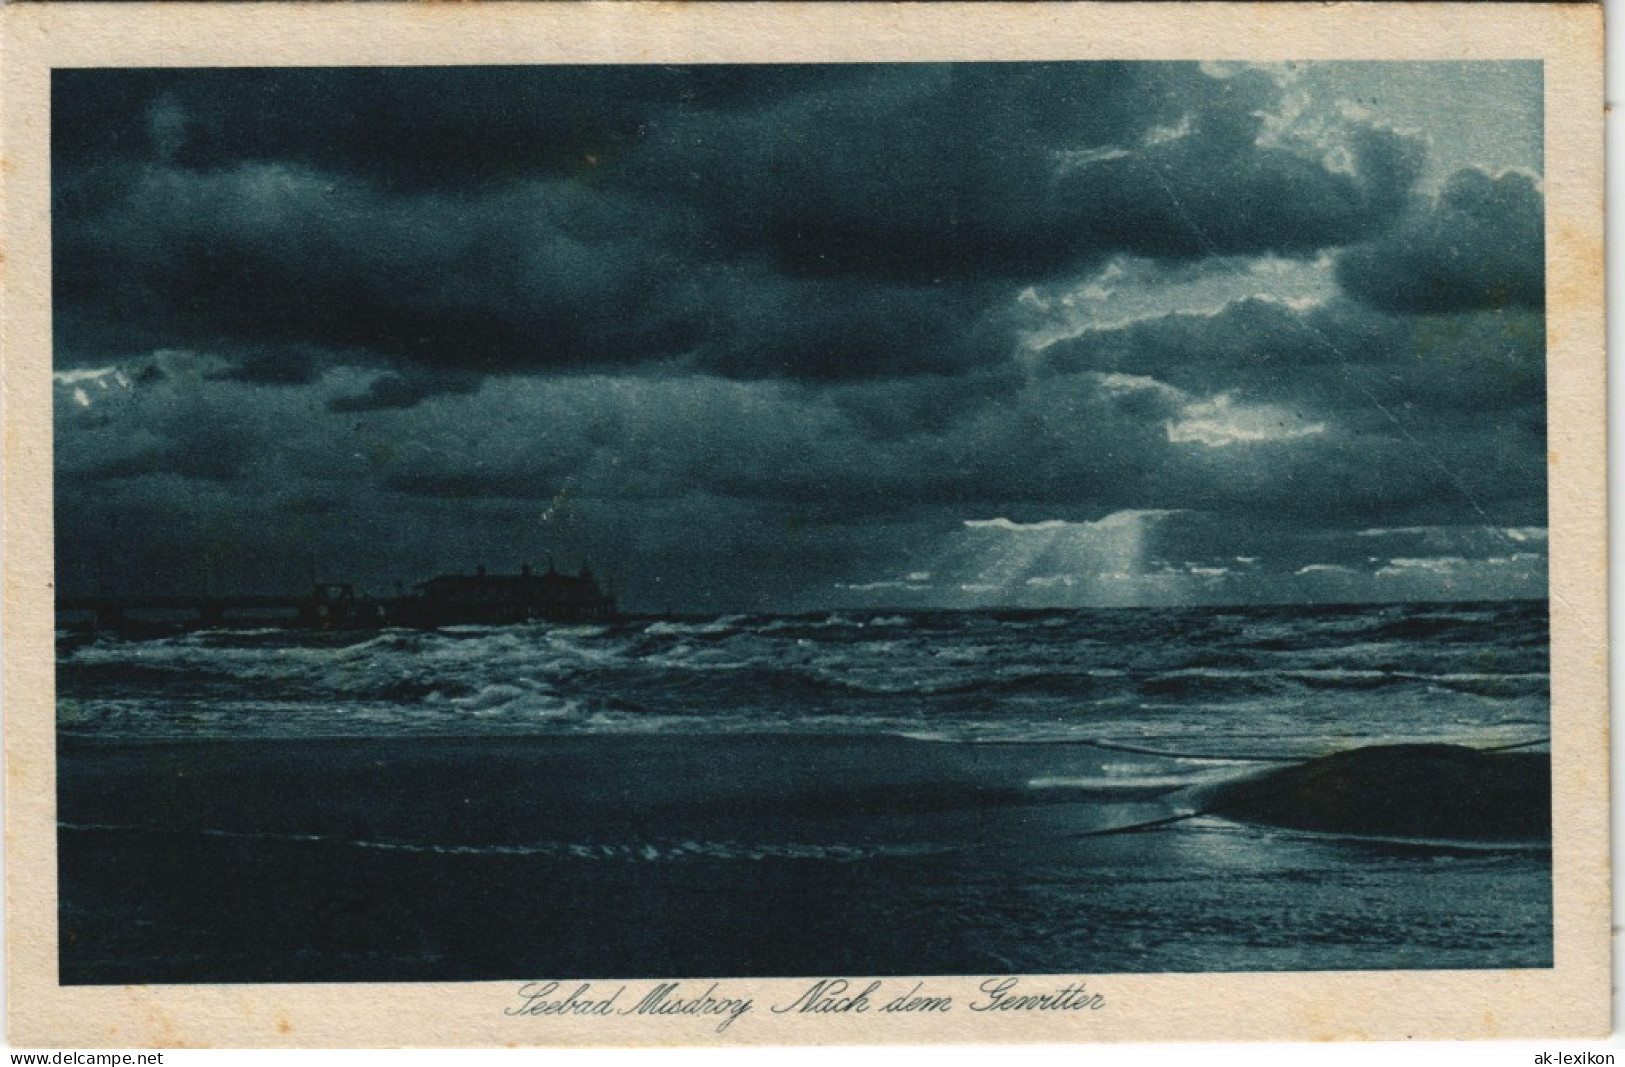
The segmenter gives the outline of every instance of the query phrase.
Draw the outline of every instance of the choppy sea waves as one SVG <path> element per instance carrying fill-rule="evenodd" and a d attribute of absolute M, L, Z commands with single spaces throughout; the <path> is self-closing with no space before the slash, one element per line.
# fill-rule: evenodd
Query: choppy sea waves
<path fill-rule="evenodd" d="M 1323 751 L 1328 744 L 1434 740 L 1484 746 L 1532 741 L 1546 735 L 1549 704 L 1548 620 L 1543 602 L 1485 604 L 1024 612 L 861 613 L 628 620 L 600 626 L 527 625 L 337 633 L 276 629 L 192 631 L 148 638 L 60 634 L 57 677 L 59 728 L 66 735 L 153 739 L 417 735 L 882 733 L 945 741 L 1089 742 L 1219 758 Z"/>
<path fill-rule="evenodd" d="M 1549 724 L 1548 621 L 1540 602 L 1359 607 L 842 614 L 627 619 L 609 624 L 327 633 L 280 628 L 58 637 L 58 849 L 64 983 L 503 980 L 530 975 L 1046 974 L 1193 971 L 1549 967 L 1552 961 L 1552 850 L 1543 835 L 1397 833 L 1339 823 L 1253 821 L 1210 802 L 1235 786 L 1301 770 L 1286 765 L 1360 745 L 1437 740 L 1482 749 L 1540 744 Z M 1364 780 L 1376 814 L 1461 781 Z M 1538 756 L 1493 757 L 1529 773 Z"/>

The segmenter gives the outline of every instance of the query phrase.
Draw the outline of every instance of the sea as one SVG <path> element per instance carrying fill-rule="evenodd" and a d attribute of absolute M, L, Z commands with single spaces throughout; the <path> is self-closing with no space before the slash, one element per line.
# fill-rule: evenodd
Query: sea
<path fill-rule="evenodd" d="M 1180 805 L 1198 787 L 1355 747 L 1417 742 L 1542 752 L 1550 731 L 1548 614 L 1545 602 L 1022 611 L 871 611 L 632 618 L 601 624 L 333 632 L 268 627 L 57 634 L 64 981 L 411 980 L 637 975 L 934 974 L 1550 967 L 1552 950 L 1550 842 L 1425 841 L 1326 833 L 1232 821 Z M 239 876 L 248 925 L 219 886 Z M 461 918 L 442 919 L 449 892 Z M 184 879 L 192 864 L 208 894 Z"/>

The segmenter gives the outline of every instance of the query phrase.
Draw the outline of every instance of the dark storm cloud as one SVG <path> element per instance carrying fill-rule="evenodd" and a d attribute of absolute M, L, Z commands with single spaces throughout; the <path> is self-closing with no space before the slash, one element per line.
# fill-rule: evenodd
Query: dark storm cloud
<path fill-rule="evenodd" d="M 65 299 L 89 290 L 96 299 L 64 305 L 59 334 L 63 350 L 105 354 L 163 344 L 253 349 L 237 373 L 249 380 L 310 377 L 310 349 L 325 349 L 331 361 L 415 365 L 433 372 L 384 382 L 374 402 L 399 403 L 460 382 L 459 374 L 672 363 L 749 378 L 779 375 L 827 379 L 952 371 L 1008 355 L 1009 337 L 990 336 L 976 321 L 986 297 L 961 287 L 873 286 L 840 279 L 798 280 L 774 275 L 760 261 L 692 261 L 678 254 L 694 237 L 668 213 L 565 183 L 512 185 L 498 195 L 466 199 L 434 195 L 387 198 L 364 186 L 282 166 L 253 165 L 214 174 L 151 170 L 116 211 L 64 236 Z M 289 351 L 284 367 L 267 349 Z"/>
<path fill-rule="evenodd" d="M 1473 509 L 1457 482 L 1468 483 L 1478 506 L 1538 498 L 1544 463 L 1540 320 L 1504 312 L 1407 321 L 1345 307 L 1301 311 L 1248 300 L 1215 315 L 1175 315 L 1056 344 L 1046 374 L 958 380 L 932 376 L 845 382 L 837 387 L 712 378 L 515 378 L 420 385 L 391 374 L 307 386 L 187 385 L 217 378 L 174 357 L 164 362 L 163 381 L 129 393 L 130 403 L 58 408 L 77 430 L 62 439 L 64 471 L 195 473 L 259 464 L 427 498 L 529 500 L 539 513 L 561 489 L 619 507 L 696 490 L 828 522 L 882 515 L 1008 514 L 1023 520 L 1085 515 L 1147 504 L 1359 524 L 1466 520 Z M 355 425 L 311 419 L 323 409 L 358 417 Z M 431 407 L 408 411 L 424 393 L 442 394 Z M 83 467 L 75 457 L 93 441 L 101 441 Z"/>
<path fill-rule="evenodd" d="M 1335 348 L 1325 343 L 1314 316 L 1306 316 L 1279 302 L 1254 297 L 1226 305 L 1217 312 L 1174 312 L 1133 322 L 1125 326 L 1088 330 L 1045 348 L 1042 359 L 1047 367 L 1058 372 L 1089 370 L 1141 375 L 1156 374 L 1183 388 L 1210 388 L 1239 371 L 1257 370 L 1268 380 L 1285 366 L 1301 367 L 1304 361 L 1319 362 L 1335 358 Z"/>
<path fill-rule="evenodd" d="M 870 562 L 959 525 L 964 517 L 1008 516 L 1017 521 L 1082 520 L 1159 502 L 1276 530 L 1476 521 L 1452 473 L 1502 522 L 1540 524 L 1541 437 L 1528 442 L 1499 419 L 1436 423 L 1407 437 L 1388 424 L 1285 441 L 1240 441 L 1220 447 L 1171 440 L 1167 425 L 1184 411 L 1184 400 L 1166 397 L 1149 412 L 1082 372 L 1035 379 L 947 419 L 871 433 L 865 419 L 874 406 L 929 407 L 932 389 L 913 396 L 903 381 L 848 384 L 828 394 L 771 381 L 586 377 L 489 380 L 478 393 L 439 396 L 412 408 L 384 408 L 320 420 L 338 386 L 177 385 L 169 402 L 147 389 L 138 408 L 117 411 L 97 393 L 90 409 L 59 401 L 59 416 L 73 425 L 59 433 L 60 524 L 65 536 L 99 540 L 123 499 L 172 517 L 171 540 L 211 522 L 288 553 L 298 544 L 320 544 L 342 573 L 392 580 L 516 555 L 579 551 L 647 575 L 702 553 L 735 577 L 708 591 L 685 570 L 686 603 L 735 603 L 746 558 L 772 556 L 772 588 L 789 587 L 818 568 L 846 578 L 830 559 L 813 569 L 815 551 L 832 553 L 877 524 L 891 530 L 891 547 L 863 542 Z M 343 506 L 278 526 L 275 502 L 296 499 L 343 500 Z M 222 513 L 205 487 L 226 475 L 240 500 Z M 389 552 L 367 542 L 380 523 L 388 529 Z M 638 581 L 646 605 L 656 587 Z"/>
<path fill-rule="evenodd" d="M 1257 446 L 1233 446 L 1228 450 L 1186 450 L 1183 462 L 1162 467 L 1145 494 L 1154 498 L 1185 501 L 1193 509 L 1252 517 L 1253 521 L 1298 523 L 1308 527 L 1383 523 L 1544 522 L 1544 464 L 1530 453 L 1525 443 L 1483 423 L 1464 422 L 1448 428 L 1389 425 L 1384 432 L 1328 432 L 1288 448 L 1262 449 Z"/>
<path fill-rule="evenodd" d="M 1079 546 L 1139 528 L 1184 532 L 1152 566 L 1220 568 L 1225 538 L 1292 567 L 1344 566 L 1301 538 L 1331 528 L 1544 522 L 1543 321 L 1524 254 L 1534 186 L 1460 175 L 1434 203 L 1417 200 L 1423 142 L 1322 103 L 1305 113 L 1286 77 L 1209 74 L 1195 66 L 1086 63 L 829 67 L 57 72 L 53 140 L 58 546 L 64 575 L 108 553 L 132 573 L 192 574 L 199 543 L 262 587 L 291 587 L 317 554 L 335 577 L 379 583 L 550 554 L 617 562 L 640 606 L 779 607 L 862 575 L 908 574 L 972 518 L 1076 525 Z M 1103 299 L 1096 322 L 1067 299 L 1097 282 L 1134 300 Z M 972 538 L 989 554 L 1019 530 L 982 524 Z"/>
<path fill-rule="evenodd" d="M 1239 251 L 1307 251 L 1373 234 L 1401 208 L 1422 164 L 1419 144 L 1391 131 L 1363 128 L 1352 138 L 1350 172 L 1332 170 L 1320 159 L 1260 142 L 1263 114 L 1277 103 L 1278 89 L 1260 74 L 1217 80 L 1191 68 L 1096 64 L 882 68 L 754 110 L 686 113 L 624 163 L 638 185 L 682 196 L 710 214 L 718 231 L 734 244 L 767 250 L 788 273 L 929 281 L 957 278 L 1031 280 L 1063 268 L 1086 266 L 1112 250 L 1175 257 Z"/>
<path fill-rule="evenodd" d="M 1451 411 L 1466 414 L 1530 407 L 1544 411 L 1545 323 L 1538 311 L 1511 309 L 1414 317 L 1369 310 L 1343 300 L 1304 309 L 1257 298 L 1237 301 L 1211 313 L 1171 313 L 1119 327 L 1087 331 L 1046 348 L 1042 363 L 1053 372 L 1091 371 L 1149 376 L 1197 396 L 1231 391 L 1246 399 L 1286 403 L 1307 417 L 1345 408 L 1385 421 L 1384 408 L 1406 406 L 1436 415 Z M 1124 402 L 1143 405 L 1168 402 L 1141 391 Z"/>
<path fill-rule="evenodd" d="M 284 349 L 276 351 L 254 351 L 241 354 L 229 369 L 219 372 L 218 377 L 227 380 L 263 384 L 306 385 L 319 378 L 318 358 L 313 352 Z"/>
<path fill-rule="evenodd" d="M 274 469 L 276 476 L 428 499 L 521 501 L 563 514 L 591 499 L 599 511 L 645 510 L 651 502 L 695 491 L 820 523 L 1004 513 L 1023 521 L 1092 515 L 1152 501 L 1257 516 L 1373 524 L 1417 521 L 1418 507 L 1445 518 L 1465 508 L 1444 467 L 1417 461 L 1426 443 L 1376 419 L 1361 429 L 1279 441 L 1241 439 L 1221 446 L 1174 439 L 1169 430 L 1201 394 L 1140 401 L 1086 373 L 1041 379 L 1016 387 L 943 421 L 871 428 L 866 415 L 872 405 L 928 406 L 932 389 L 913 396 L 899 382 L 850 385 L 829 398 L 770 382 L 738 383 L 711 378 L 630 381 L 605 378 L 502 384 L 411 410 L 398 406 L 354 412 L 358 421 L 310 428 L 309 409 L 336 406 L 329 399 L 291 394 L 282 406 L 240 392 L 237 404 L 176 403 L 166 418 L 150 413 L 106 420 L 94 451 L 79 437 L 63 459 L 67 471 L 141 470 L 198 476 L 189 457 L 205 456 L 216 468 Z M 1533 470 L 1520 470 L 1521 439 L 1505 422 L 1479 428 L 1465 418 L 1441 436 L 1453 462 L 1472 472 L 1485 502 L 1525 493 Z M 253 405 L 253 420 L 228 420 L 233 407 Z"/>
<path fill-rule="evenodd" d="M 345 360 L 488 373 L 646 365 L 688 367 L 745 378 L 780 375 L 824 380 L 964 371 L 1009 357 L 1008 330 L 989 320 L 1012 284 L 1089 266 L 1115 250 L 1176 257 L 1269 249 L 1300 253 L 1372 235 L 1391 219 L 1417 174 L 1417 144 L 1387 130 L 1355 128 L 1347 167 L 1261 139 L 1262 116 L 1279 92 L 1260 74 L 1214 79 L 1191 67 L 1044 64 L 894 67 L 58 73 L 55 129 L 58 355 L 69 364 L 168 346 L 253 349 L 301 345 Z M 252 381 L 311 374 L 254 357 L 239 372 Z M 413 392 L 386 384 L 380 402 L 405 402 Z"/>
<path fill-rule="evenodd" d="M 1348 292 L 1375 307 L 1393 311 L 1427 313 L 1517 307 L 1538 309 L 1544 307 L 1543 197 L 1533 177 L 1512 171 L 1493 178 L 1477 170 L 1464 170 L 1453 175 L 1434 203 L 1417 207 L 1396 229 L 1371 243 L 1348 250 L 1338 260 L 1338 279 Z"/>
<path fill-rule="evenodd" d="M 677 261 L 656 245 L 666 228 L 655 212 L 558 183 L 509 187 L 496 196 L 469 199 L 438 195 L 387 198 L 364 184 L 282 164 L 252 164 L 207 173 L 144 168 L 116 209 L 81 226 L 64 225 L 58 269 L 64 274 L 64 347 L 93 348 L 100 336 L 127 334 L 131 344 L 299 346 L 377 354 L 430 365 L 488 371 L 657 358 L 678 352 L 697 336 Z"/>
<path fill-rule="evenodd" d="M 1062 380 L 1094 374 L 1123 414 L 1165 429 L 1172 442 L 1137 445 L 1156 458 L 1127 486 L 1129 496 L 1222 513 L 1282 516 L 1313 525 L 1483 521 L 1486 509 L 1508 522 L 1543 523 L 1545 474 L 1544 323 L 1540 313 L 1521 309 L 1409 317 L 1370 310 L 1342 300 L 1303 309 L 1251 298 L 1210 313 L 1177 313 L 1084 333 L 1046 349 L 1042 366 Z"/>
<path fill-rule="evenodd" d="M 649 137 L 672 111 L 755 108 L 780 96 L 841 80 L 852 67 L 775 67 L 561 66 L 548 68 L 519 67 L 137 70 L 57 71 L 53 118 L 56 159 L 77 173 L 104 163 L 127 165 L 158 159 L 191 170 L 215 170 L 248 161 L 297 163 L 328 172 L 366 177 L 393 191 L 460 190 L 522 178 L 580 176 Z M 79 187 L 70 181 L 57 195 L 73 196 Z"/>
<path fill-rule="evenodd" d="M 332 398 L 327 404 L 328 410 L 338 413 L 351 413 L 412 407 L 431 396 L 443 393 L 467 393 L 477 388 L 478 379 L 471 375 L 452 373 L 429 373 L 415 372 L 408 374 L 386 372 L 376 377 L 363 391 Z"/>
<path fill-rule="evenodd" d="M 169 443 L 150 449 L 113 457 L 75 473 L 89 481 L 102 482 L 168 474 L 177 475 L 183 479 L 222 482 L 233 480 L 242 470 L 237 445 L 241 439 L 216 431 L 184 435 L 185 443 Z"/>
<path fill-rule="evenodd" d="M 187 389 L 184 394 L 171 393 L 154 403 L 128 398 L 99 399 L 93 408 L 80 409 L 74 403 L 57 405 L 59 452 L 57 472 L 71 480 L 99 483 L 136 478 L 174 476 L 191 481 L 232 482 L 250 466 L 266 441 L 262 422 L 253 416 L 244 417 L 221 404 L 207 390 Z"/>
<path fill-rule="evenodd" d="M 983 310 L 989 297 L 963 286 L 875 284 L 849 278 L 795 279 L 760 275 L 725 279 L 714 296 L 711 320 L 715 338 L 697 349 L 690 363 L 697 368 L 735 378 L 788 377 L 828 382 L 921 375 L 951 375 L 1004 362 L 1013 350 L 1012 334 L 995 313 Z"/>

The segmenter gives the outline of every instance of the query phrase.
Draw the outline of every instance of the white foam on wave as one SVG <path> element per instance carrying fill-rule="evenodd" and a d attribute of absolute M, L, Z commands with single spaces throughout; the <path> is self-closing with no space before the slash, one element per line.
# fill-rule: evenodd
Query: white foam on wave
<path fill-rule="evenodd" d="M 1105 777 L 1064 776 L 1033 778 L 1026 783 L 1026 788 L 1035 791 L 1050 790 L 1107 793 L 1142 790 L 1163 789 L 1170 790 L 1184 788 L 1201 780 L 1198 775 L 1181 776 Z"/>
<path fill-rule="evenodd" d="M 650 635 L 705 635 L 725 633 L 739 629 L 739 625 L 746 617 L 739 615 L 727 615 L 708 622 L 657 621 L 646 626 L 643 632 Z"/>
<path fill-rule="evenodd" d="M 533 722 L 568 718 L 578 715 L 582 710 L 581 702 L 560 695 L 549 686 L 530 678 L 522 678 L 513 683 L 494 683 L 483 686 L 468 696 L 451 699 L 449 703 L 461 712 L 479 717 L 506 717 L 529 720 Z"/>
<path fill-rule="evenodd" d="M 624 863 L 659 863 L 701 860 L 743 861 L 800 860 L 847 863 L 877 859 L 917 857 L 946 851 L 944 846 L 907 843 L 878 845 L 872 844 L 793 842 L 745 842 L 733 840 L 643 839 L 592 842 L 548 840 L 526 843 L 454 843 L 405 841 L 383 838 L 353 838 L 311 833 L 247 831 L 215 827 L 183 828 L 133 824 L 57 822 L 59 829 L 84 832 L 153 834 L 165 836 L 187 836 L 331 845 L 377 851 L 429 855 L 534 857 Z"/>
<path fill-rule="evenodd" d="M 104 633 L 59 654 L 59 728 L 72 732 L 164 737 L 500 733 L 796 732 L 897 735 L 953 743 L 1084 743 L 1141 748 L 1149 758 L 1239 762 L 1304 758 L 1342 747 L 1413 740 L 1489 745 L 1521 742 L 1544 731 L 1548 675 L 1539 649 L 1506 651 L 1492 641 L 1326 644 L 1326 634 L 1371 625 L 1376 610 L 1351 618 L 1250 621 L 1238 647 L 1229 636 L 1184 640 L 1176 622 L 1104 613 L 1007 620 L 973 613 L 925 618 L 903 612 L 667 619 L 587 626 L 464 627 L 455 632 L 393 630 L 345 635 L 290 631 L 198 632 L 132 640 Z M 1244 642 L 1277 633 L 1304 646 L 1247 651 Z M 1138 683 L 1170 681 L 1154 694 Z M 1390 677 L 1401 684 L 1361 685 Z"/>
<path fill-rule="evenodd" d="M 1493 840 L 1440 837 L 1418 837 L 1333 831 L 1324 831 L 1259 823 L 1246 823 L 1206 813 L 1196 817 L 1183 821 L 1182 826 L 1192 831 L 1225 834 L 1240 834 L 1256 838 L 1293 839 L 1330 845 L 1343 844 L 1375 844 L 1410 847 L 1425 850 L 1446 850 L 1454 852 L 1490 853 L 1519 852 L 1550 852 L 1552 842 L 1541 840 Z"/>

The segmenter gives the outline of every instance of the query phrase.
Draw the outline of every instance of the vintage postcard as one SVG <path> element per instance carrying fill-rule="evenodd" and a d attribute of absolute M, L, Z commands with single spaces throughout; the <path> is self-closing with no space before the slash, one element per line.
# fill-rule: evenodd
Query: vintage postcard
<path fill-rule="evenodd" d="M 634 1045 L 1593 1036 L 1609 1030 L 1600 9 L 1589 5 L 36 5 L 4 10 L 4 639 L 10 1037 L 18 1045 Z"/>

